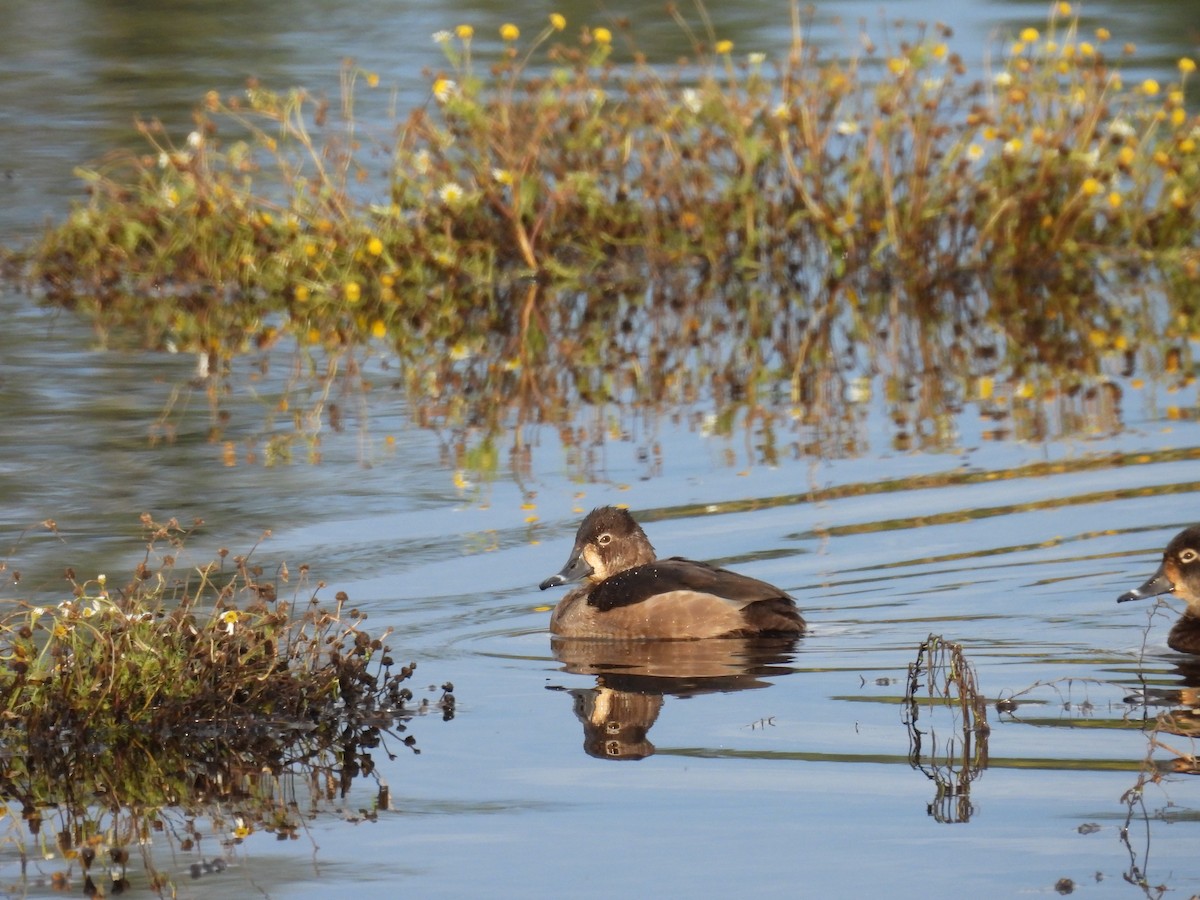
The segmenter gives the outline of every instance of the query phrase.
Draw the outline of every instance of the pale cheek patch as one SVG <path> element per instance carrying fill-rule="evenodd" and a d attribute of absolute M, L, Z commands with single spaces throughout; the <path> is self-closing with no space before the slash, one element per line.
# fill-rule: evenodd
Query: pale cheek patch
<path fill-rule="evenodd" d="M 582 553 L 582 557 L 593 570 L 591 580 L 598 582 L 602 581 L 608 578 L 609 574 L 605 565 L 599 554 L 595 548 L 591 546 L 586 546 Z"/>

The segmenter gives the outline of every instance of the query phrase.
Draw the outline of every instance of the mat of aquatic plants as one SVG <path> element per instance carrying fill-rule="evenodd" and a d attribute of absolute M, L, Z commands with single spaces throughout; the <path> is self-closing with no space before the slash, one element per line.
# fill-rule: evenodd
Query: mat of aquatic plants
<path fill-rule="evenodd" d="M 859 47 L 831 54 L 807 39 L 814 23 L 795 10 L 787 52 L 741 54 L 718 35 L 690 29 L 694 53 L 682 62 L 653 61 L 637 50 L 636 35 L 593 26 L 571 34 L 559 17 L 528 38 L 514 25 L 483 53 L 469 24 L 437 35 L 447 65 L 429 78 L 429 99 L 387 129 L 354 118 L 358 94 L 381 90 L 377 74 L 347 65 L 339 98 L 256 82 L 237 95 L 206 94 L 184 140 L 155 120 L 141 123 L 146 145 L 119 151 L 81 171 L 91 196 L 8 263 L 38 297 L 81 313 L 114 341 L 196 353 L 199 375 L 220 380 L 236 357 L 263 349 L 283 370 L 264 428 L 278 450 L 297 437 L 313 443 L 322 422 L 340 426 L 348 405 L 328 402 L 331 390 L 376 387 L 379 377 L 361 384 L 363 359 L 382 357 L 422 420 L 451 431 L 467 468 L 486 468 L 495 458 L 494 444 L 518 422 L 571 423 L 580 407 L 612 402 L 659 408 L 705 402 L 720 429 L 746 417 L 776 428 L 843 420 L 856 378 L 881 373 L 896 395 L 916 392 L 933 411 L 915 429 L 937 430 L 937 413 L 1003 391 L 1022 398 L 1105 390 L 1110 374 L 1183 371 L 1198 325 L 1196 206 L 1200 196 L 1197 120 L 1186 104 L 1193 59 L 1179 59 L 1174 81 L 1124 80 L 1121 69 L 1134 51 L 1059 3 L 1046 22 L 997 45 L 991 72 L 968 73 L 945 27 L 862 25 Z M 813 443 L 820 452 L 836 451 L 837 437 Z"/>

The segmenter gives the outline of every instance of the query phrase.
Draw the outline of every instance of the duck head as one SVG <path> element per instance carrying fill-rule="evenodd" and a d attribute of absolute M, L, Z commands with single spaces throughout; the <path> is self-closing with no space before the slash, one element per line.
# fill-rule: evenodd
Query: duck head
<path fill-rule="evenodd" d="M 1187 603 L 1190 611 L 1200 615 L 1200 524 L 1188 528 L 1176 535 L 1166 547 L 1161 564 L 1152 576 L 1142 585 L 1119 596 L 1117 602 L 1147 599 L 1171 592 Z"/>
<path fill-rule="evenodd" d="M 587 579 L 594 583 L 599 583 L 624 570 L 653 562 L 656 558 L 655 552 L 644 532 L 626 509 L 607 506 L 595 509 L 585 517 L 578 530 L 575 542 L 567 562 L 561 570 L 543 581 L 539 586 L 542 591 L 551 587 Z"/>

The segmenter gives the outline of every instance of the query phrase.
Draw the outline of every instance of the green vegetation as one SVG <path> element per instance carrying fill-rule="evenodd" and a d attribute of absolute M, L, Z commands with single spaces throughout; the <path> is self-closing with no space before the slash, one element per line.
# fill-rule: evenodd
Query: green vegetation
<path fill-rule="evenodd" d="M 100 332 L 134 332 L 145 345 L 200 353 L 218 375 L 241 353 L 287 339 L 319 383 L 359 370 L 346 362 L 377 351 L 400 359 L 401 382 L 422 423 L 452 431 L 458 466 L 479 470 L 495 466 L 497 438 L 528 421 L 559 423 L 569 447 L 579 405 L 615 403 L 655 409 L 702 401 L 715 409 L 715 429 L 728 431 L 740 419 L 764 431 L 762 456 L 777 453 L 774 426 L 808 427 L 817 452 L 853 452 L 844 428 L 855 376 L 882 374 L 906 440 L 938 441 L 945 434 L 944 411 L 1003 395 L 1013 405 L 1095 387 L 1109 372 L 1190 371 L 1189 338 L 1200 333 L 1200 253 L 1196 215 L 1200 192 L 1200 125 L 1184 104 L 1194 61 L 1181 58 L 1175 83 L 1124 83 L 1116 59 L 1132 54 L 1102 28 L 1085 31 L 1069 4 L 1059 3 L 1042 31 L 1030 27 L 997 50 L 997 70 L 972 79 L 940 29 L 914 25 L 904 39 L 880 47 L 864 32 L 856 57 L 826 59 L 806 39 L 809 23 L 794 10 L 789 51 L 773 59 L 692 29 L 694 56 L 665 69 L 639 54 L 633 36 L 594 26 L 570 32 L 559 14 L 531 40 L 507 24 L 485 60 L 468 24 L 441 35 L 448 68 L 431 74 L 428 103 L 410 111 L 388 141 L 374 140 L 355 116 L 356 96 L 376 88 L 376 76 L 348 66 L 338 105 L 299 89 L 279 93 L 254 83 L 240 97 L 205 96 L 186 141 L 173 143 L 159 122 L 142 125 L 149 148 L 117 154 L 84 174 L 91 198 L 13 262 L 45 298 L 91 318 Z M 295 432 L 313 438 L 311 409 L 293 409 Z"/>
<path fill-rule="evenodd" d="M 281 839 L 298 837 L 305 816 L 344 798 L 357 777 L 374 775 L 373 752 L 390 753 L 389 742 L 416 750 L 414 738 L 403 734 L 411 717 L 435 710 L 452 718 L 455 704 L 448 683 L 435 703 L 416 701 L 406 683 L 416 664 L 395 667 L 386 645 L 362 629 L 363 614 L 343 611 L 348 598 L 340 593 L 331 609 L 305 593 L 308 567 L 300 567 L 291 601 L 277 594 L 292 578 L 284 565 L 269 579 L 246 557 L 227 558 L 176 575 L 185 532 L 174 520 L 162 526 L 144 515 L 147 553 L 123 588 L 101 575 L 82 583 L 68 570 L 70 597 L 57 604 L 16 601 L 0 621 L 0 793 L 12 810 L 0 838 L 24 859 L 32 855 L 59 888 L 80 877 L 88 894 L 125 888 L 131 853 L 143 856 L 151 888 L 170 894 L 173 877 L 156 866 L 156 848 L 190 852 L 197 875 L 224 865 L 231 848 L 255 830 L 269 831 Z M 388 806 L 387 785 L 379 784 L 379 804 Z M 308 814 L 297 802 L 309 794 Z"/>

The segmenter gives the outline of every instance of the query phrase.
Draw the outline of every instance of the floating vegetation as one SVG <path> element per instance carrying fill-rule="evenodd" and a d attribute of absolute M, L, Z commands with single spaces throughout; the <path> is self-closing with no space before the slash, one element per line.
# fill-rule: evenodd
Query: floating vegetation
<path fill-rule="evenodd" d="M 338 104 L 302 89 L 279 92 L 254 82 L 240 96 L 205 95 L 187 139 L 176 141 L 158 121 L 141 123 L 147 145 L 82 171 L 91 198 L 9 262 L 45 299 L 91 318 L 100 334 L 131 334 L 145 346 L 197 353 L 215 406 L 232 359 L 282 342 L 298 353 L 296 370 L 318 385 L 371 385 L 359 366 L 366 354 L 394 360 L 417 422 L 452 434 L 456 465 L 480 472 L 497 466 L 497 440 L 528 423 L 554 423 L 569 450 L 623 428 L 605 417 L 581 424 L 579 409 L 712 410 L 704 427 L 723 434 L 741 426 L 757 433 L 756 454 L 774 462 L 782 431 L 799 431 L 799 452 L 841 456 L 857 452 L 855 399 L 881 375 L 900 445 L 950 446 L 953 413 L 974 402 L 983 414 L 1064 398 L 1058 426 L 1069 432 L 1089 415 L 1111 421 L 1120 398 L 1110 376 L 1143 368 L 1191 383 L 1191 338 L 1200 334 L 1199 123 L 1184 103 L 1194 61 L 1181 58 L 1173 82 L 1124 83 L 1118 63 L 1132 53 L 1103 28 L 1086 31 L 1069 4 L 1057 3 L 1044 29 L 1027 28 L 1001 48 L 995 71 L 971 77 L 943 27 L 914 26 L 881 46 L 864 29 L 856 55 L 826 59 L 808 37 L 813 22 L 793 8 L 791 46 L 773 57 L 691 29 L 693 56 L 670 67 L 652 65 L 629 33 L 587 26 L 571 31 L 559 14 L 527 41 L 511 23 L 487 49 L 469 24 L 439 35 L 447 67 L 429 74 L 429 97 L 382 140 L 355 118 L 356 95 L 377 88 L 378 76 L 347 66 Z M 297 434 L 315 443 L 322 424 L 340 426 L 321 388 L 306 406 L 279 402 Z"/>
<path fill-rule="evenodd" d="M 183 861 L 189 878 L 223 870 L 237 845 L 256 830 L 293 840 L 325 803 L 342 802 L 359 777 L 375 778 L 376 805 L 355 815 L 369 817 L 389 805 L 389 790 L 376 771 L 375 753 L 420 752 L 407 728 L 411 718 L 433 712 L 452 719 L 456 702 L 447 683 L 430 702 L 407 687 L 416 665 L 396 666 L 382 640 L 362 630 L 363 617 L 340 593 L 331 608 L 309 595 L 307 567 L 302 567 L 288 600 L 278 593 L 292 578 L 284 565 L 268 580 L 249 557 L 220 558 L 187 574 L 176 567 L 188 531 L 173 520 L 163 525 L 144 515 L 147 553 L 123 587 L 102 575 L 80 583 L 69 569 L 70 597 L 56 604 L 18 601 L 0 622 L 0 796 L 22 812 L 7 817 L 3 842 L 20 856 L 24 878 L 43 877 L 60 888 L 79 878 L 87 895 L 128 888 L 130 857 L 143 858 L 149 888 L 170 895 L 179 872 L 160 869 L 163 847 L 192 854 Z"/>
<path fill-rule="evenodd" d="M 987 720 L 987 704 L 977 685 L 974 669 L 966 659 L 961 644 L 946 641 L 940 636 L 930 635 L 919 647 L 915 661 L 908 666 L 908 682 L 904 699 L 904 720 L 909 736 L 909 761 L 913 768 L 921 771 L 936 784 L 936 794 L 927 811 L 937 822 L 947 823 L 967 823 L 974 811 L 970 798 L 971 783 L 987 768 L 990 727 Z M 928 724 L 924 729 L 917 727 L 923 707 L 929 715 L 937 716 L 939 708 L 950 715 L 950 736 L 939 741 L 936 729 Z"/>

